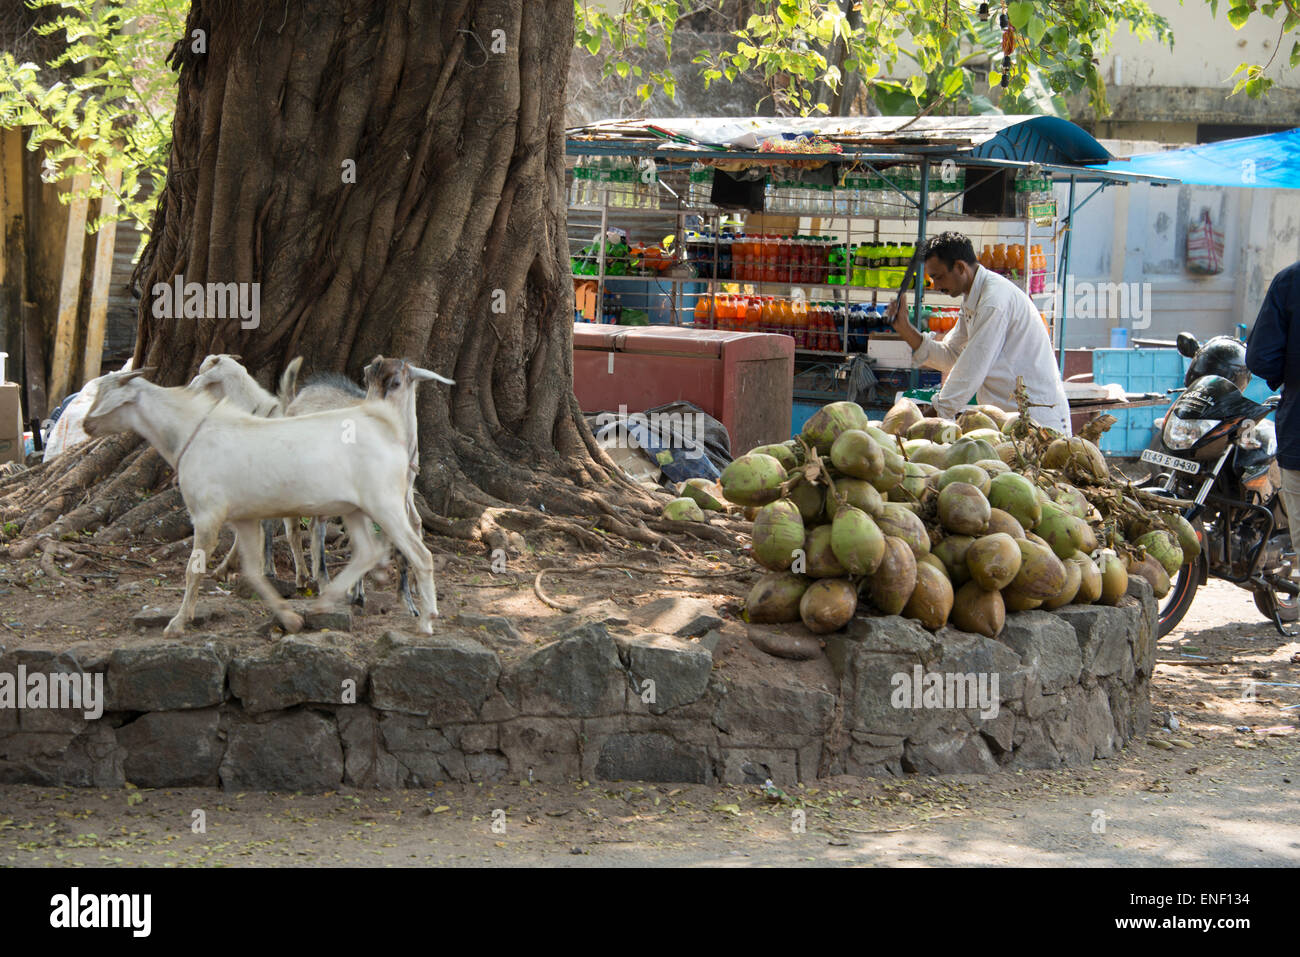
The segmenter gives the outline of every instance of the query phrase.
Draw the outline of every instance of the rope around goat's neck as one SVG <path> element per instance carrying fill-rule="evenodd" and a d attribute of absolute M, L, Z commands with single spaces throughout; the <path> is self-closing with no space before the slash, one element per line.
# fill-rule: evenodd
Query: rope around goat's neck
<path fill-rule="evenodd" d="M 224 400 L 222 398 L 218 398 L 200 420 L 191 434 L 182 447 L 180 451 L 177 455 L 174 467 L 174 471 L 179 475 L 179 469 L 182 458 L 201 429 L 217 406 Z"/>

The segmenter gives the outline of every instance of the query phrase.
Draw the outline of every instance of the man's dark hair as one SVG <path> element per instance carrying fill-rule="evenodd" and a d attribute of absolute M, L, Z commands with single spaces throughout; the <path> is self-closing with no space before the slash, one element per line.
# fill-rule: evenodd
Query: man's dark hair
<path fill-rule="evenodd" d="M 932 257 L 938 258 L 949 270 L 959 261 L 975 266 L 978 262 L 972 243 L 968 237 L 958 232 L 948 231 L 931 238 L 925 243 L 923 259 L 927 260 Z"/>

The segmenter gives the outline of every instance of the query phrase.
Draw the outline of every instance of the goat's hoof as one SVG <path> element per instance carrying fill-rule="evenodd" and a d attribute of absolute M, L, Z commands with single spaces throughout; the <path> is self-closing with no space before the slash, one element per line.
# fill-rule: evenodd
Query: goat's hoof
<path fill-rule="evenodd" d="M 163 634 L 164 638 L 172 639 L 181 637 L 184 631 L 184 625 L 174 618 L 165 628 Z"/>
<path fill-rule="evenodd" d="M 282 625 L 287 633 L 295 634 L 302 631 L 305 623 L 303 617 L 294 612 L 285 612 L 279 615 Z"/>

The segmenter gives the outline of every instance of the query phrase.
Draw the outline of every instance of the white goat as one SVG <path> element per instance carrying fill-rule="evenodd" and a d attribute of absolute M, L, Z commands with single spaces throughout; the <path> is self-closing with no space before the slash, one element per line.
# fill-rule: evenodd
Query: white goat
<path fill-rule="evenodd" d="M 222 525 L 229 522 L 237 533 L 242 563 L 255 589 L 273 609 L 287 631 L 298 632 L 304 623 L 257 570 L 255 545 L 259 520 L 290 515 L 342 515 L 352 546 L 352 559 L 312 606 L 313 611 L 333 606 L 353 583 L 384 559 L 389 548 L 375 537 L 370 523 L 378 524 L 415 570 L 421 601 L 420 631 L 430 634 L 437 607 L 432 555 L 410 525 L 406 509 L 409 456 L 401 422 L 388 402 L 368 401 L 354 407 L 293 418 L 261 419 L 187 388 L 163 388 L 138 377 L 149 369 L 108 377 L 84 423 L 91 437 L 131 430 L 145 438 L 173 468 L 195 530 L 182 605 L 163 633 L 175 638 L 192 619 L 197 590 Z"/>
<path fill-rule="evenodd" d="M 279 417 L 284 415 L 284 404 L 280 398 L 263 389 L 239 361 L 239 356 L 221 354 L 206 356 L 197 374 L 186 387 L 192 390 L 205 393 L 215 398 L 225 397 L 236 407 L 253 415 L 263 417 Z M 299 530 L 294 520 L 285 517 L 284 526 L 294 562 L 296 586 L 300 588 L 308 582 L 308 573 Z M 275 576 L 272 544 L 275 524 L 269 520 L 262 523 L 263 574 Z M 303 359 L 299 356 L 289 364 L 281 378 L 282 393 L 287 383 L 295 381 Z M 239 547 L 237 539 L 213 573 L 218 579 L 226 572 Z"/>
<path fill-rule="evenodd" d="M 406 495 L 408 516 L 413 530 L 419 535 L 423 527 L 414 505 L 414 480 L 418 470 L 418 437 L 415 390 L 421 381 L 433 381 L 454 385 L 452 380 L 414 365 L 406 360 L 377 356 L 365 367 L 364 374 L 367 390 L 363 393 L 351 380 L 335 375 L 317 377 L 299 394 L 295 394 L 296 376 L 282 379 L 281 400 L 286 403 L 286 415 L 293 416 L 352 406 L 367 400 L 383 400 L 392 404 L 401 416 L 409 457 L 408 485 Z M 328 582 L 324 556 L 325 521 L 315 519 L 310 533 L 311 567 L 319 581 Z M 414 614 L 418 614 L 409 586 L 408 568 L 399 557 L 400 590 L 407 607 Z M 364 601 L 363 583 L 357 582 L 357 600 Z"/>

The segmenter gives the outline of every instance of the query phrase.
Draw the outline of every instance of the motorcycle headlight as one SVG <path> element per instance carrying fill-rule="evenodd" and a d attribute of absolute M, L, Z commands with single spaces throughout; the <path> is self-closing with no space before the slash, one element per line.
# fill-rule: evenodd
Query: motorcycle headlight
<path fill-rule="evenodd" d="M 1169 448 L 1175 450 L 1186 450 L 1190 448 L 1216 426 L 1217 421 L 1208 419 L 1191 420 L 1183 419 L 1171 414 L 1167 416 L 1163 430 L 1163 436 L 1164 444 Z"/>

